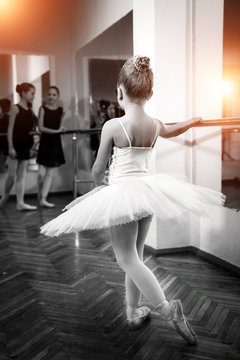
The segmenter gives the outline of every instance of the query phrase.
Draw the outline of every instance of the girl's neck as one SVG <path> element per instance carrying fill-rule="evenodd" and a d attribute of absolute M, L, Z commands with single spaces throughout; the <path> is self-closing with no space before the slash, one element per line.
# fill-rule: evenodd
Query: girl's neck
<path fill-rule="evenodd" d="M 128 116 L 136 116 L 138 117 L 146 114 L 144 109 L 145 103 L 138 104 L 132 103 L 127 103 L 125 107 L 125 114 Z"/>
<path fill-rule="evenodd" d="M 27 103 L 26 100 L 22 99 L 20 99 L 19 104 L 20 105 L 24 108 L 27 109 L 29 108 Z"/>
<path fill-rule="evenodd" d="M 57 103 L 53 104 L 46 104 L 46 106 L 50 109 L 57 109 L 58 108 Z"/>

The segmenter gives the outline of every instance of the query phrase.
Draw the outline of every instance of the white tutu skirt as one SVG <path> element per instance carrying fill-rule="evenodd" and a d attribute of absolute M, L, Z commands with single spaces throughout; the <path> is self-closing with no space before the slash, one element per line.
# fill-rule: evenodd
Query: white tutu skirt
<path fill-rule="evenodd" d="M 50 236 L 59 236 L 60 234 L 78 232 L 86 230 L 102 229 L 131 222 L 151 215 L 155 215 L 162 220 L 173 220 L 181 223 L 186 217 L 186 213 L 190 211 L 200 217 L 200 216 L 211 218 L 212 206 L 224 206 L 226 197 L 223 193 L 204 187 L 196 185 L 184 180 L 179 180 L 165 173 L 157 173 L 144 176 L 129 176 L 117 182 L 110 185 L 104 185 L 98 186 L 84 195 L 77 198 L 63 209 L 67 210 L 41 227 L 41 233 Z"/>

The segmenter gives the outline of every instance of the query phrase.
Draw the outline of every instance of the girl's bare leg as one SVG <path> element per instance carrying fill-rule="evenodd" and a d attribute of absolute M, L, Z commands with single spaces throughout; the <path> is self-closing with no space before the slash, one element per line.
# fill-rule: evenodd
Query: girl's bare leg
<path fill-rule="evenodd" d="M 54 207 L 54 204 L 51 203 L 47 201 L 47 197 L 52 183 L 54 168 L 50 168 L 46 167 L 45 170 L 45 176 L 44 176 L 41 190 L 40 195 L 40 205 L 47 207 Z"/>
<path fill-rule="evenodd" d="M 4 191 L 0 201 L 0 207 L 3 207 L 7 201 L 9 197 L 11 190 L 14 184 L 15 178 L 16 173 L 17 161 L 10 158 L 8 158 L 8 172 L 4 187 Z"/>
<path fill-rule="evenodd" d="M 38 180 L 38 198 L 39 202 L 41 198 L 42 189 L 45 175 L 46 171 L 46 167 L 42 165 L 39 165 Z"/>
<path fill-rule="evenodd" d="M 37 206 L 33 206 L 25 203 L 24 201 L 25 181 L 26 171 L 28 160 L 20 160 L 18 161 L 17 170 L 16 189 L 17 207 L 18 210 L 35 210 Z"/>

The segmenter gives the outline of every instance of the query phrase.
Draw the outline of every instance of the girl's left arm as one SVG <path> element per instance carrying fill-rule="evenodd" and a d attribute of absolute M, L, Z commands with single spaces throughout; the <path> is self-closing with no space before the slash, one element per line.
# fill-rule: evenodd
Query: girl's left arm
<path fill-rule="evenodd" d="M 93 165 L 92 170 L 92 176 L 94 181 L 97 186 L 103 184 L 103 180 L 105 173 L 106 167 L 108 162 L 112 147 L 113 135 L 112 137 L 113 132 L 112 121 L 107 121 L 103 126 L 101 133 L 100 145 L 99 146 L 97 157 Z"/>

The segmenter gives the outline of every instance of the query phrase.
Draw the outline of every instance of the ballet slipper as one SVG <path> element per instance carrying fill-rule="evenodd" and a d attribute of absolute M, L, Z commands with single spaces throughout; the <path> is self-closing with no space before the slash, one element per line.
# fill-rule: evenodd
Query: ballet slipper
<path fill-rule="evenodd" d="M 165 304 L 167 303 L 159 304 L 156 308 L 163 320 L 167 321 L 171 322 L 170 323 L 175 329 L 178 333 L 180 335 L 190 344 L 192 345 L 196 345 L 197 341 L 197 337 L 196 333 L 186 318 L 183 313 L 183 309 L 182 304 L 180 299 L 176 299 L 178 300 L 170 300 L 169 303 L 169 310 L 167 314 L 163 314 L 163 310 L 162 309 Z"/>
<path fill-rule="evenodd" d="M 145 324 L 146 320 L 150 318 L 151 310 L 151 309 L 146 306 L 142 306 L 137 308 L 133 314 L 137 315 L 136 314 L 137 311 L 138 315 L 136 316 L 130 316 L 128 319 L 127 317 L 127 322 L 130 330 L 133 331 L 137 330 L 143 326 Z"/>
<path fill-rule="evenodd" d="M 41 207 L 52 208 L 56 207 L 55 206 L 55 204 L 51 203 L 46 200 L 40 200 L 40 203 L 39 203 Z"/>
<path fill-rule="evenodd" d="M 37 207 L 35 206 L 24 203 L 20 203 L 22 204 L 17 204 L 16 208 L 18 209 L 16 210 L 23 211 L 32 211 L 37 209 Z"/>

